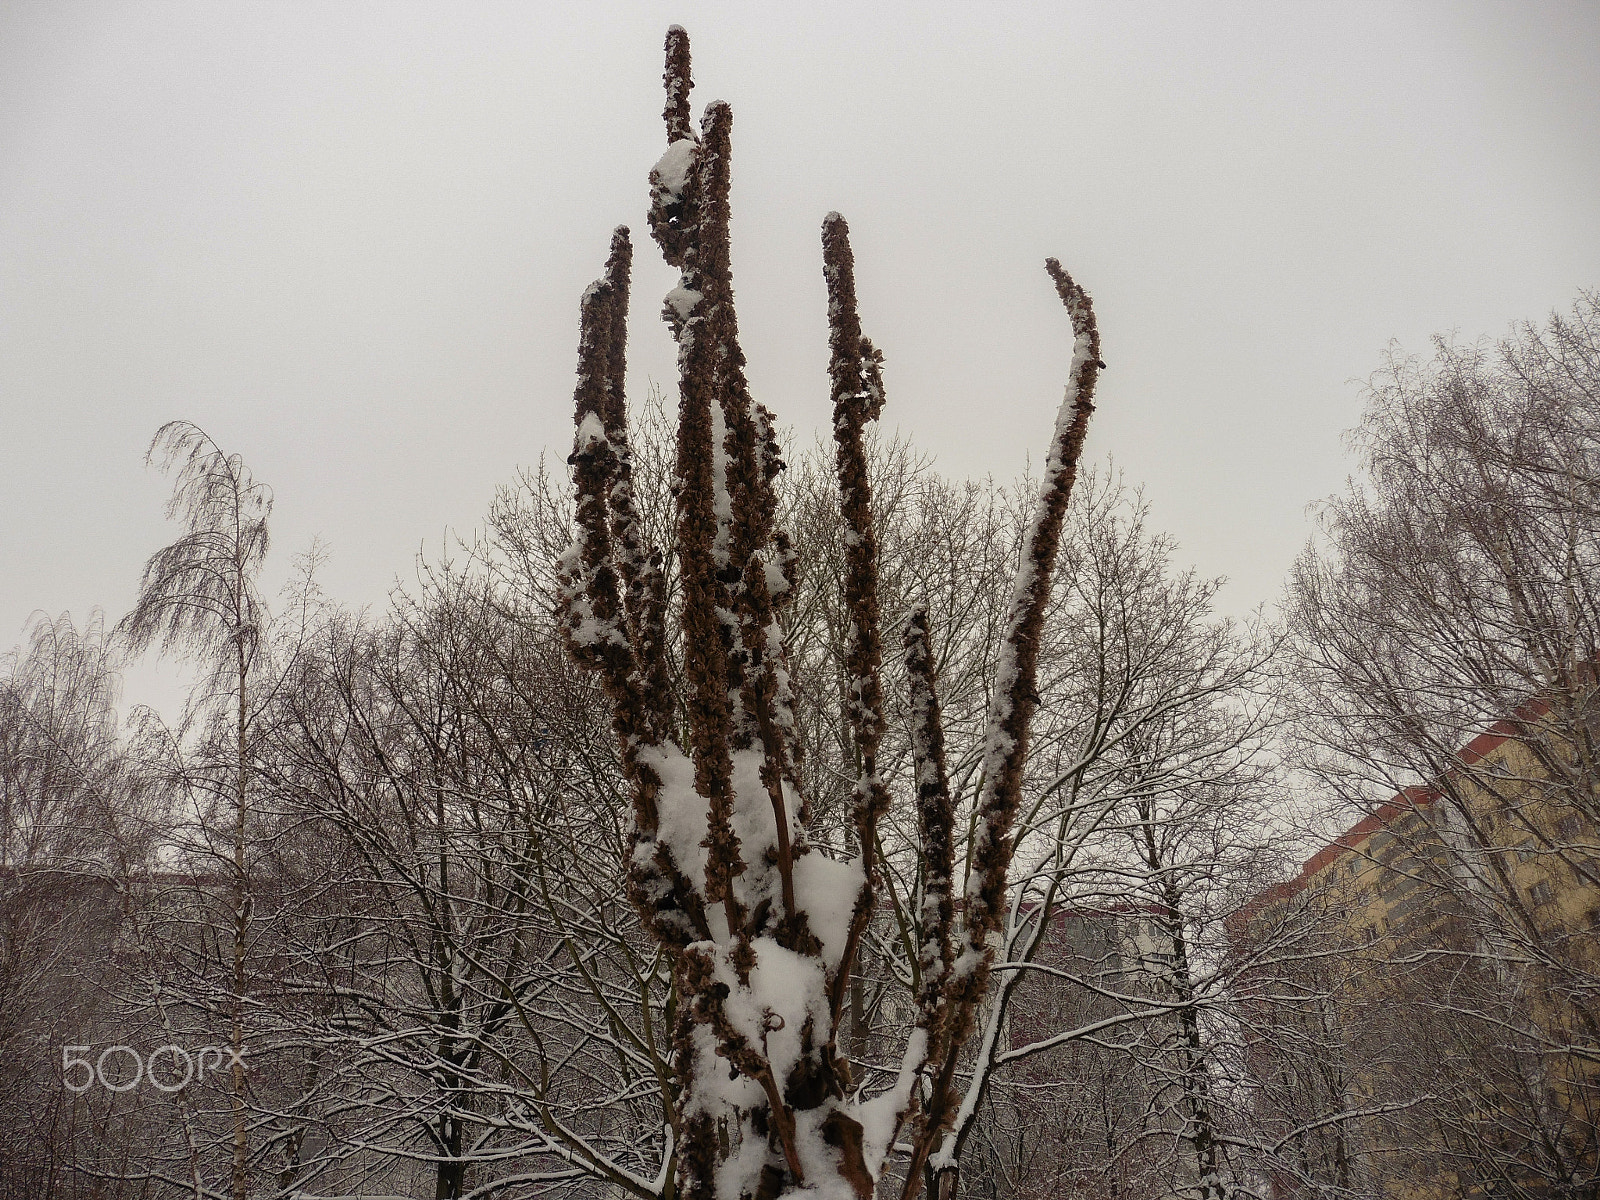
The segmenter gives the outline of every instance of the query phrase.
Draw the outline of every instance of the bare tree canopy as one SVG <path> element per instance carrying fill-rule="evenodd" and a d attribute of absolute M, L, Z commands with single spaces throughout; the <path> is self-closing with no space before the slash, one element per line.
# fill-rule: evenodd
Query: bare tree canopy
<path fill-rule="evenodd" d="M 272 492 L 252 478 L 240 456 L 227 454 L 199 428 L 182 420 L 163 425 L 153 440 L 146 458 L 173 477 L 173 492 L 167 504 L 167 516 L 182 523 L 185 532 L 146 563 L 136 606 L 117 626 L 136 652 L 153 643 L 165 651 L 189 652 L 203 659 L 218 660 L 225 649 L 236 645 L 250 653 L 261 633 L 261 602 L 253 584 L 268 550 L 268 519 L 272 505 Z"/>
<path fill-rule="evenodd" d="M 1294 651 L 1297 757 L 1334 813 L 1370 816 L 1381 891 L 1408 896 L 1393 909 L 1441 925 L 1431 946 L 1408 934 L 1390 967 L 1396 973 L 1369 988 L 1403 997 L 1410 1024 L 1376 1040 L 1385 1055 L 1402 1041 L 1416 1048 L 1390 1082 L 1440 1096 L 1384 1136 L 1412 1152 L 1410 1171 L 1494 1181 L 1508 1195 L 1588 1195 L 1600 1176 L 1594 1132 L 1600 1113 L 1600 968 L 1592 950 L 1600 914 L 1600 723 L 1600 296 L 1584 292 L 1570 314 L 1523 326 L 1498 345 L 1437 342 L 1431 361 L 1393 357 L 1370 384 L 1368 416 L 1356 434 L 1364 474 L 1324 508 L 1325 537 L 1300 559 L 1290 579 L 1288 617 Z M 1416 985 L 1431 958 L 1435 986 Z"/>

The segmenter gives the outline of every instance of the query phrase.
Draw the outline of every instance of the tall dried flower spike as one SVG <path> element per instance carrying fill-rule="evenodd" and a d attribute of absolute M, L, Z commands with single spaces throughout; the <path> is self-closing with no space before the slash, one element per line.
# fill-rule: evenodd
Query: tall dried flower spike
<path fill-rule="evenodd" d="M 666 94 L 666 102 L 663 114 L 669 144 L 674 141 L 694 138 L 689 97 L 693 84 L 691 72 L 690 47 L 687 33 L 683 27 L 675 25 L 669 28 L 666 37 L 666 65 L 663 78 Z"/>
<path fill-rule="evenodd" d="M 692 225 L 696 201 L 699 140 L 691 121 L 689 95 L 692 88 L 688 35 L 680 26 L 672 26 L 667 35 L 664 80 L 667 98 L 663 113 L 668 141 L 667 151 L 650 172 L 651 204 L 648 219 L 652 233 L 670 266 L 684 266 L 684 255 L 694 236 Z M 670 321 L 674 298 L 668 297 Z M 682 309 L 689 301 L 680 301 L 677 307 Z"/>
<path fill-rule="evenodd" d="M 824 220 L 822 239 L 830 334 L 830 372 L 841 511 L 845 524 L 845 601 L 850 623 L 845 650 L 846 715 L 859 760 L 854 793 L 855 834 L 863 870 L 843 966 L 833 980 L 834 1019 L 842 1014 L 848 986 L 848 969 L 871 914 L 875 898 L 876 824 L 888 805 L 888 793 L 878 769 L 877 756 L 884 728 L 877 572 L 877 547 L 863 428 L 882 409 L 881 357 L 864 342 L 857 313 L 848 223 L 836 212 Z"/>
<path fill-rule="evenodd" d="M 667 738 L 670 722 L 669 693 L 665 685 L 664 595 L 660 553 L 644 545 L 632 497 L 623 388 L 630 245 L 626 228 L 615 231 L 605 275 L 586 291 L 581 305 L 578 383 L 575 390 L 575 443 L 571 458 L 577 495 L 574 540 L 559 562 L 558 618 L 575 659 L 597 671 L 612 706 L 612 720 L 634 805 L 629 876 L 633 901 L 658 937 L 668 944 L 683 944 L 705 933 L 703 903 L 684 877 L 672 852 L 658 841 L 660 777 L 657 747 Z"/>
<path fill-rule="evenodd" d="M 862 1100 L 837 1045 L 845 998 L 875 899 L 877 827 L 890 801 L 877 758 L 885 729 L 877 554 L 865 434 L 884 406 L 882 355 L 860 334 L 847 223 L 834 213 L 823 224 L 824 269 L 829 295 L 830 371 L 841 507 L 845 525 L 846 717 L 858 762 L 853 811 L 856 858 L 838 862 L 808 845 L 795 701 L 780 611 L 795 594 L 795 549 L 774 522 L 781 457 L 772 414 L 751 397 L 734 306 L 729 239 L 731 108 L 710 104 L 697 132 L 691 123 L 689 39 L 675 26 L 666 40 L 666 152 L 650 171 L 650 232 L 681 276 L 662 309 L 677 344 L 680 392 L 674 484 L 682 688 L 670 687 L 663 554 L 645 543 L 634 496 L 623 387 L 630 250 L 625 230 L 614 236 L 605 274 L 583 298 L 573 463 L 577 497 L 574 542 L 561 561 L 560 619 L 574 657 L 601 677 L 635 810 L 628 867 L 632 900 L 671 964 L 678 1001 L 673 1037 L 675 1195 L 690 1200 L 726 1195 L 768 1200 L 802 1191 L 868 1200 L 917 1097 L 911 1189 L 948 1114 L 955 1063 L 988 972 L 987 941 L 1008 864 L 1008 842 L 1032 702 L 1035 646 L 1099 356 L 1088 299 L 1051 263 L 1079 336 L 1073 374 L 1014 599 L 991 727 L 976 876 L 959 948 L 953 887 L 953 815 L 926 612 L 912 615 L 905 646 L 913 709 L 919 836 L 925 856 L 917 1022 L 891 1090 Z"/>
<path fill-rule="evenodd" d="M 999 658 L 987 729 L 982 786 L 978 800 L 959 951 L 948 980 L 942 1061 L 935 1062 L 911 1159 L 903 1200 L 912 1200 L 922 1185 L 921 1170 L 952 1111 L 958 1053 L 971 1032 L 974 1011 L 987 986 L 993 957 L 992 939 L 1004 917 L 1007 879 L 1014 846 L 1011 834 L 1019 804 L 1031 722 L 1037 703 L 1037 658 L 1061 531 L 1093 405 L 1093 392 L 1101 367 L 1099 334 L 1090 296 L 1051 258 L 1045 264 L 1072 322 L 1075 337 L 1069 374 L 1034 514 L 1025 534 Z"/>
<path fill-rule="evenodd" d="M 953 891 L 954 859 L 954 809 L 946 764 L 943 728 L 937 689 L 937 669 L 930 643 L 928 608 L 921 603 L 912 610 L 904 631 L 904 657 L 910 689 L 910 717 L 916 788 L 917 824 L 923 880 L 920 926 L 918 1007 L 921 1023 L 929 1030 L 930 1052 L 935 1051 L 944 1014 L 943 991 L 953 960 L 952 936 L 955 910 Z"/>
<path fill-rule="evenodd" d="M 1026 533 L 1001 651 L 985 749 L 984 784 L 979 803 L 972 872 L 967 892 L 967 934 L 965 955 L 984 956 L 988 934 L 997 929 L 1005 907 L 1005 881 L 1011 854 L 1010 832 L 1020 798 L 1031 721 L 1038 702 L 1036 674 L 1039 638 L 1049 600 L 1051 579 L 1065 513 L 1093 406 L 1092 397 L 1101 366 L 1099 334 L 1090 296 L 1069 277 L 1055 258 L 1045 264 L 1071 319 L 1075 337 L 1068 384 L 1058 416 L 1034 518 Z"/>

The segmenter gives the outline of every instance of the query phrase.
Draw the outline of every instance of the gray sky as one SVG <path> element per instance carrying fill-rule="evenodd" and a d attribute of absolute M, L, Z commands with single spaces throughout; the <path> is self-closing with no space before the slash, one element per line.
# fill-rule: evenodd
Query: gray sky
<path fill-rule="evenodd" d="M 645 232 L 646 172 L 661 151 L 661 38 L 671 22 L 691 31 L 699 106 L 721 97 L 735 106 L 734 262 L 742 329 L 756 394 L 806 438 L 826 420 L 826 345 L 818 227 L 831 208 L 851 219 L 864 328 L 888 355 L 886 424 L 911 433 L 948 473 L 1011 476 L 1041 454 L 1064 378 L 1070 336 L 1041 262 L 1056 254 L 1097 298 L 1107 363 L 1089 453 L 1113 456 L 1202 571 L 1227 575 L 1231 611 L 1271 601 L 1310 527 L 1305 506 L 1338 488 L 1349 467 L 1340 442 L 1389 338 L 1421 353 L 1433 331 L 1499 335 L 1600 281 L 1600 5 L 1516 3 L 998 4 L 96 4 L 0 0 L 0 645 L 18 641 L 32 612 L 126 611 L 144 559 L 174 534 L 160 512 L 169 487 L 141 458 L 161 422 L 188 417 L 239 454 L 277 494 L 269 591 L 317 534 L 332 550 L 321 580 L 334 599 L 377 604 L 422 548 L 479 523 L 497 483 L 569 441 L 578 295 L 600 271 L 611 226 L 628 222 L 637 236 L 630 385 L 674 379 L 672 344 L 655 313 L 674 280 Z M 132 672 L 127 697 L 171 702 L 170 673 Z"/>

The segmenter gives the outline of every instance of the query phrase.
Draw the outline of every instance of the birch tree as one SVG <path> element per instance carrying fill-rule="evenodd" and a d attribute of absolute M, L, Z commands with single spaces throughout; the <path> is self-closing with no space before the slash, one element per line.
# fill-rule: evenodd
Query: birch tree
<path fill-rule="evenodd" d="M 1436 1017 L 1440 1032 L 1412 1042 L 1424 1053 L 1471 1034 L 1482 1046 L 1441 1072 L 1454 1097 L 1432 1106 L 1428 1144 L 1452 1146 L 1455 1164 L 1509 1189 L 1593 1188 L 1600 1098 L 1600 986 L 1592 932 L 1600 915 L 1600 821 L 1596 733 L 1600 576 L 1600 301 L 1585 292 L 1568 315 L 1521 327 L 1497 345 L 1438 342 L 1431 361 L 1393 355 L 1369 385 L 1368 412 L 1355 437 L 1363 474 L 1323 508 L 1323 534 L 1296 565 L 1289 587 L 1289 618 L 1295 651 L 1300 759 L 1320 788 L 1349 814 L 1385 812 L 1384 886 L 1412 893 L 1406 907 L 1460 914 L 1464 938 L 1398 954 L 1398 967 L 1413 953 L 1443 960 L 1477 998 L 1451 1002 L 1420 988 L 1414 1002 Z"/>
<path fill-rule="evenodd" d="M 231 1186 L 233 1200 L 244 1200 L 249 1190 L 247 1099 L 243 1061 L 247 999 L 246 959 L 252 916 L 252 894 L 248 862 L 252 681 L 267 616 L 255 582 L 268 547 L 268 518 L 273 500 L 269 489 L 255 481 L 239 455 L 228 454 L 191 422 L 176 421 L 163 426 L 152 441 L 148 458 L 176 476 L 166 515 L 182 523 L 182 535 L 147 561 L 135 606 L 117 626 L 135 653 L 155 643 L 163 650 L 194 654 L 211 670 L 211 678 L 226 688 L 234 717 L 231 792 L 213 811 L 212 819 L 226 822 L 231 850 L 230 977 L 232 994 L 229 1000 L 233 1135 Z"/>

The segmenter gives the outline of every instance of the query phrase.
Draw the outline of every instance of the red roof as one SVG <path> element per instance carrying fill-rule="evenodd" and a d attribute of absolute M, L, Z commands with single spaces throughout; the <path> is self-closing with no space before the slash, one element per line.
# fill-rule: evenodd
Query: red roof
<path fill-rule="evenodd" d="M 1260 906 L 1288 898 L 1303 889 L 1311 878 L 1344 853 L 1356 848 L 1374 833 L 1403 813 L 1426 808 L 1442 795 L 1436 788 L 1428 785 L 1415 785 L 1403 789 L 1307 859 L 1297 876 L 1268 888 L 1251 899 L 1244 907 L 1244 914 L 1253 914 Z M 1550 708 L 1549 700 L 1535 698 L 1522 704 L 1511 717 L 1500 720 L 1462 747 L 1456 756 L 1461 766 L 1470 766 L 1480 761 L 1516 734 L 1519 726 L 1548 712 Z"/>

